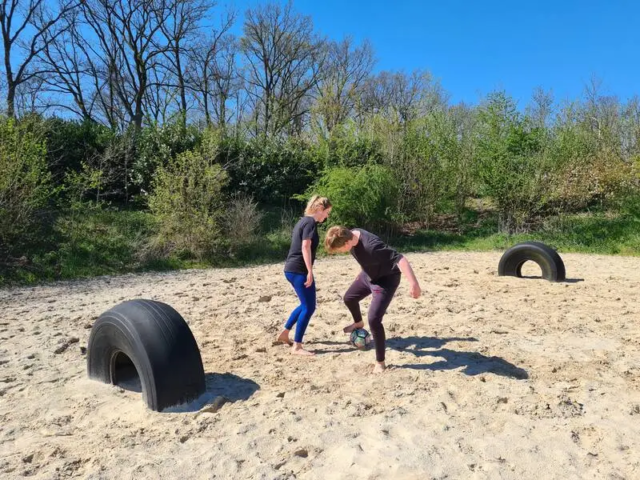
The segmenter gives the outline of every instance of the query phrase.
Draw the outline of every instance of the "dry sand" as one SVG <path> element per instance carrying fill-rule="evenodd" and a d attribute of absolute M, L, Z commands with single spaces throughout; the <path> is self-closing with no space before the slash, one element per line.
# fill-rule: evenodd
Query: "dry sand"
<path fill-rule="evenodd" d="M 359 268 L 350 257 L 322 259 L 317 263 L 318 309 L 308 329 L 306 342 L 318 355 L 311 359 L 291 357 L 286 346 L 271 345 L 288 312 L 298 303 L 278 264 L 253 268 L 123 276 L 0 291 L 0 477 L 123 479 L 297 478 L 302 479 L 498 479 L 640 479 L 640 258 L 564 255 L 569 282 L 556 284 L 537 279 L 514 279 L 495 276 L 500 253 L 490 253 L 439 253 L 408 256 L 421 282 L 425 296 L 413 301 L 404 281 L 386 317 L 389 370 L 379 377 L 367 373 L 375 354 L 349 348 L 341 331 L 349 318 L 340 298 Z M 98 315 L 121 301 L 141 297 L 167 302 L 188 321 L 201 349 L 209 389 L 204 400 L 229 399 L 217 412 L 197 401 L 172 413 L 149 412 L 138 393 L 86 379 L 86 356 L 81 352 Z M 53 353 L 75 337 L 79 340 L 60 353 Z M 540 275 L 533 264 L 525 272 Z"/>

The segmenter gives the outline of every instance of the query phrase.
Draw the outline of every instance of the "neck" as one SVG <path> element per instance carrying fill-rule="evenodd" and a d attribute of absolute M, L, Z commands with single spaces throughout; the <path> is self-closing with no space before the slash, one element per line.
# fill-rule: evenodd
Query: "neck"
<path fill-rule="evenodd" d="M 354 240 L 353 246 L 357 245 L 359 242 L 361 233 L 357 230 L 352 230 L 353 238 L 353 242 Z"/>

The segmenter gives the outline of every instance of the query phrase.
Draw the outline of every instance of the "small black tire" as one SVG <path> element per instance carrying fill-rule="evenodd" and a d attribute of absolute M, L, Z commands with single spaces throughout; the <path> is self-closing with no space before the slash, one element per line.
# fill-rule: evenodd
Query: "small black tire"
<path fill-rule="evenodd" d="M 205 376 L 200 353 L 194 337 L 186 322 L 177 311 L 168 305 L 157 301 L 139 299 L 121 303 L 102 314 L 93 326 L 88 343 L 87 356 L 87 368 L 89 377 L 105 383 L 118 384 L 116 361 L 126 355 L 135 368 L 139 377 L 144 400 L 151 410 L 160 411 L 168 407 L 191 401 L 205 392 Z"/>
<path fill-rule="evenodd" d="M 543 278 L 549 281 L 556 282 L 560 282 L 565 280 L 566 276 L 565 266 L 559 254 L 552 248 L 540 242 L 531 241 L 518 244 L 510 248 L 504 253 L 499 262 L 498 271 L 499 276 L 509 276 L 522 277 L 522 267 L 525 262 L 532 261 L 539 265 L 541 269 Z"/>

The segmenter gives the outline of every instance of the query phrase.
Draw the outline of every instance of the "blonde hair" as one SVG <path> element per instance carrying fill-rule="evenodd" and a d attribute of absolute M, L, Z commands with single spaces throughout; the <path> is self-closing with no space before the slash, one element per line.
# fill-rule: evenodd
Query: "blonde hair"
<path fill-rule="evenodd" d="M 332 253 L 336 250 L 342 247 L 355 236 L 348 228 L 341 226 L 332 226 L 327 232 L 324 243 L 326 252 Z"/>
<path fill-rule="evenodd" d="M 328 198 L 319 196 L 320 195 L 314 195 L 309 201 L 305 209 L 305 215 L 311 215 L 315 213 L 320 209 L 325 210 L 330 207 L 332 207 L 332 205 Z"/>

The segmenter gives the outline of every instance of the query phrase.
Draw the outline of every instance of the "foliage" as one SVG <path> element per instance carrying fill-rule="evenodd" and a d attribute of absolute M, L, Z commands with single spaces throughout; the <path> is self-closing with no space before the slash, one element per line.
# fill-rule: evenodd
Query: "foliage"
<path fill-rule="evenodd" d="M 223 209 L 223 199 L 222 190 L 227 180 L 227 174 L 216 161 L 219 152 L 220 140 L 216 131 L 206 131 L 202 143 L 197 149 L 184 152 L 178 155 L 175 160 L 157 170 L 153 191 L 149 198 L 149 207 L 159 225 L 158 247 L 167 254 L 174 251 L 182 252 L 186 255 L 201 259 L 212 254 L 220 237 L 220 222 Z"/>
<path fill-rule="evenodd" d="M 21 122 L 0 117 L 0 261 L 8 254 L 18 254 L 21 247 L 37 234 L 38 214 L 52 194 L 51 176 L 47 168 L 46 157 L 46 148 L 41 121 L 28 119 Z"/>

